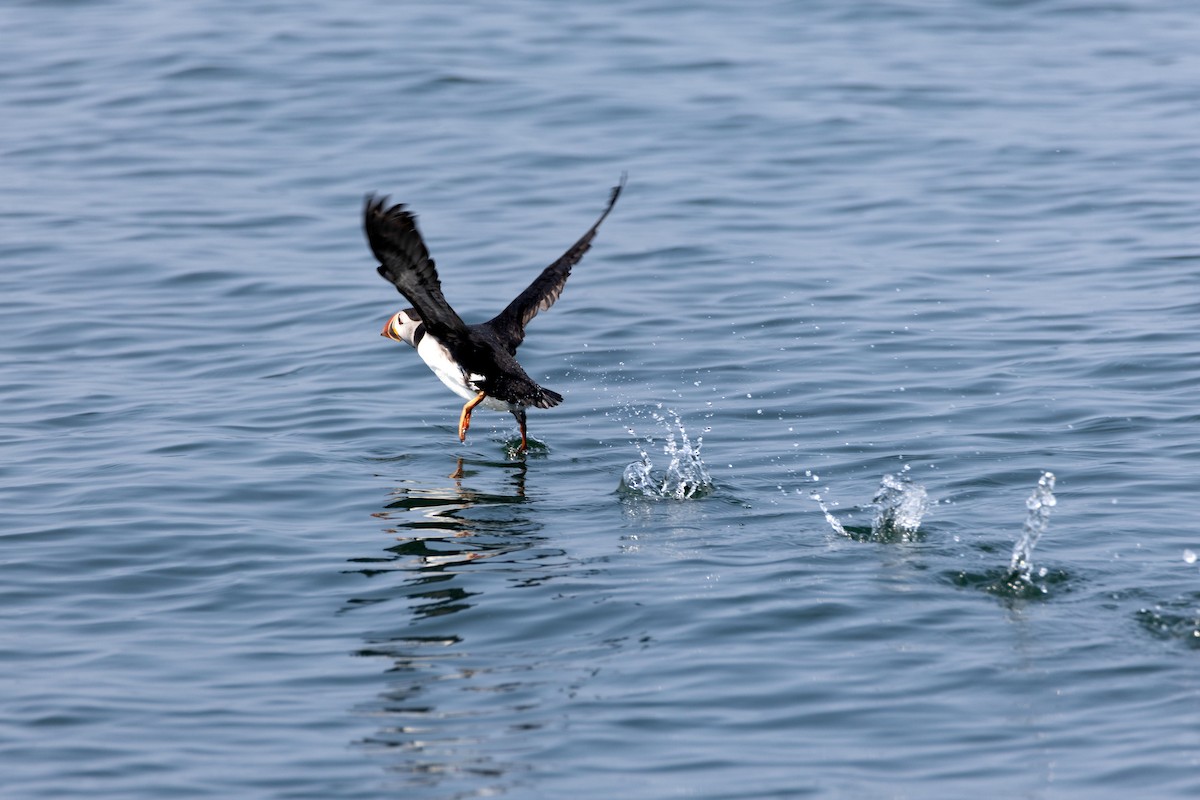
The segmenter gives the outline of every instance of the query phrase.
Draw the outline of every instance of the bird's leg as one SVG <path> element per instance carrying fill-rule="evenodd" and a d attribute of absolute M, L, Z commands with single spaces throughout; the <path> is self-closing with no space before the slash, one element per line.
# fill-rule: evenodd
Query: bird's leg
<path fill-rule="evenodd" d="M 519 451 L 524 453 L 527 449 L 527 441 L 526 410 L 522 408 L 512 412 L 518 423 L 521 436 L 521 443 Z"/>
<path fill-rule="evenodd" d="M 459 436 L 460 442 L 465 440 L 466 433 L 469 428 L 471 414 L 475 407 L 479 405 L 486 397 L 486 392 L 480 392 L 474 399 L 467 402 L 464 406 L 460 415 L 459 432 Z"/>

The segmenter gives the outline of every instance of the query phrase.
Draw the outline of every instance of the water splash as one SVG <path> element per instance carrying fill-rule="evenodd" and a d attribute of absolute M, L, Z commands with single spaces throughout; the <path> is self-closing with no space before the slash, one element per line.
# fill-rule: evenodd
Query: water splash
<path fill-rule="evenodd" d="M 823 514 L 826 520 L 837 534 L 844 536 L 848 536 L 849 534 L 842 524 L 830 511 L 819 492 L 813 491 L 809 496 L 817 503 Z"/>
<path fill-rule="evenodd" d="M 911 466 L 906 465 L 898 475 L 885 474 L 869 507 L 874 508 L 874 516 L 871 527 L 859 526 L 848 527 L 834 516 L 820 491 L 811 491 L 808 495 L 819 507 L 827 522 L 836 534 L 848 537 L 857 541 L 875 541 L 879 542 L 910 541 L 915 540 L 921 520 L 929 508 L 927 493 L 924 487 L 913 482 L 907 474 Z M 805 475 L 818 480 L 809 470 Z"/>
<path fill-rule="evenodd" d="M 872 528 L 872 538 L 883 540 L 896 538 L 905 541 L 911 540 L 916 534 L 922 519 L 928 510 L 928 496 L 924 487 L 913 482 L 907 474 L 911 466 L 906 464 L 898 475 L 884 474 L 879 488 L 872 500 L 875 512 Z"/>
<path fill-rule="evenodd" d="M 849 536 L 850 534 L 837 518 L 833 515 L 819 490 L 815 489 L 808 494 L 809 499 L 817 503 L 827 522 L 836 534 L 844 536 Z M 805 476 L 815 482 L 819 482 L 820 478 L 810 470 L 805 470 Z M 803 493 L 798 487 L 795 491 L 798 495 Z"/>
<path fill-rule="evenodd" d="M 666 468 L 660 471 L 656 469 L 649 453 L 632 427 L 627 428 L 640 454 L 640 460 L 625 467 L 620 486 L 621 491 L 647 498 L 683 500 L 701 497 L 710 493 L 715 487 L 700 455 L 702 436 L 693 443 L 675 410 L 667 409 L 665 414 L 653 411 L 648 415 L 666 431 L 661 450 L 668 460 Z M 644 440 L 648 447 L 655 444 L 655 439 L 651 435 Z"/>
<path fill-rule="evenodd" d="M 1032 556 L 1035 546 L 1047 527 L 1051 509 L 1057 504 L 1054 496 L 1055 476 L 1050 472 L 1044 472 L 1026 503 L 1027 513 L 1022 534 L 1014 546 L 1009 566 L 995 568 L 982 573 L 962 571 L 951 576 L 951 581 L 960 586 L 978 588 L 1011 601 L 1045 600 L 1052 592 L 1069 591 L 1071 576 L 1062 570 L 1049 570 L 1044 567 L 1034 570 L 1032 563 Z"/>
<path fill-rule="evenodd" d="M 1043 472 L 1036 487 L 1026 502 L 1028 511 L 1021 537 L 1014 546 L 1010 566 L 1011 577 L 1021 579 L 1027 583 L 1031 583 L 1033 570 L 1031 560 L 1033 551 L 1042 534 L 1048 526 L 1050 511 L 1056 504 L 1056 499 L 1053 493 L 1056 479 L 1052 472 Z"/>

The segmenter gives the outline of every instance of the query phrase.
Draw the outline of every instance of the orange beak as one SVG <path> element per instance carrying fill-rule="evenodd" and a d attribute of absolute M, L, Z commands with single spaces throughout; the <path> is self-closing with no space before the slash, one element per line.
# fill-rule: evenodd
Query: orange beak
<path fill-rule="evenodd" d="M 402 341 L 402 339 L 396 334 L 394 326 L 398 313 L 388 319 L 381 332 L 381 336 L 397 341 Z"/>

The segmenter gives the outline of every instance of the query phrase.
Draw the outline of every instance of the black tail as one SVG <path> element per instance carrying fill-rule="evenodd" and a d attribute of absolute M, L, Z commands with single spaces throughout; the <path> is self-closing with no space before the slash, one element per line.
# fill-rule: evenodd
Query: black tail
<path fill-rule="evenodd" d="M 558 405 L 563 401 L 563 397 L 555 391 L 540 387 L 540 394 L 531 405 L 538 408 L 550 408 Z"/>

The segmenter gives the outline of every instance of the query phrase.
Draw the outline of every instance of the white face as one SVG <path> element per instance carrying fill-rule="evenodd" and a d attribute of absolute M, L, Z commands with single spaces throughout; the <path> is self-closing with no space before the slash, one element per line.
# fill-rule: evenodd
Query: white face
<path fill-rule="evenodd" d="M 410 317 L 406 311 L 400 311 L 393 315 L 385 326 L 382 335 L 395 340 L 404 342 L 416 348 L 415 334 L 418 327 L 422 324 L 420 320 Z"/>

